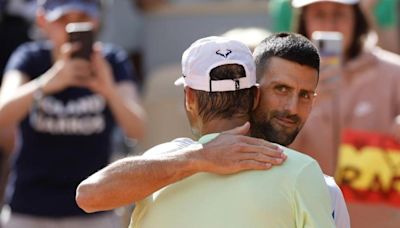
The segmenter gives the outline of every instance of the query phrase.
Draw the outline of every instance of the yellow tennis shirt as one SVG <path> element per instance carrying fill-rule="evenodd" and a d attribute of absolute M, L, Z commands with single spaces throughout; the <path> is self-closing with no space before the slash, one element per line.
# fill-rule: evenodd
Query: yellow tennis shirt
<path fill-rule="evenodd" d="M 316 161 L 304 154 L 282 147 L 288 158 L 284 164 L 265 171 L 246 171 L 231 175 L 219 175 L 208 173 L 199 173 L 173 184 L 167 186 L 138 203 L 131 219 L 130 228 L 252 228 L 264 228 L 268 227 L 277 228 L 305 227 L 324 228 L 335 227 L 331 213 L 330 198 L 322 172 Z M 198 141 L 201 143 L 206 143 L 218 135 L 211 134 L 203 137 Z M 168 150 L 172 149 L 170 143 Z"/>

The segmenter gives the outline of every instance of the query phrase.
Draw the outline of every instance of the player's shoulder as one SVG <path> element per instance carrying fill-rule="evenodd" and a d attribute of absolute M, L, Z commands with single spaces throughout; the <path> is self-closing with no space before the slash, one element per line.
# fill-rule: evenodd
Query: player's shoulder
<path fill-rule="evenodd" d="M 339 188 L 336 182 L 332 176 L 327 176 L 329 175 L 324 174 L 324 178 L 326 183 L 329 187 L 335 188 Z"/>
<path fill-rule="evenodd" d="M 324 179 L 327 186 L 331 195 L 332 199 L 335 200 L 340 193 L 340 195 L 342 194 L 341 191 L 334 178 L 330 176 L 324 174 Z"/>
<path fill-rule="evenodd" d="M 46 41 L 32 41 L 21 44 L 16 50 L 16 52 L 33 53 L 39 53 L 48 52 L 51 50 L 52 46 L 50 42 Z"/>
<path fill-rule="evenodd" d="M 278 144 L 275 145 L 277 145 L 281 148 L 288 157 L 288 158 L 294 162 L 299 163 L 307 164 L 316 162 L 315 159 L 314 159 L 308 155 L 295 150 Z"/>
<path fill-rule="evenodd" d="M 162 154 L 173 152 L 184 148 L 190 146 L 196 145 L 200 145 L 200 143 L 189 138 L 177 138 L 173 140 L 168 142 L 157 145 L 151 148 L 144 153 L 145 156 Z"/>
<path fill-rule="evenodd" d="M 284 152 L 287 156 L 287 157 L 286 161 L 280 166 L 285 169 L 285 175 L 290 175 L 296 178 L 300 175 L 307 175 L 307 173 L 312 172 L 320 172 L 322 176 L 322 172 L 319 166 L 317 161 L 311 157 L 305 154 L 284 146 L 278 145 Z"/>

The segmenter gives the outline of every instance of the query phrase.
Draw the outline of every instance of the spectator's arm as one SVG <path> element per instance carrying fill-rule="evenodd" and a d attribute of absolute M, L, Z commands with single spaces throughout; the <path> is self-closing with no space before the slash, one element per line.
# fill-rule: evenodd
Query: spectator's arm
<path fill-rule="evenodd" d="M 110 65 L 102 55 L 100 50 L 96 50 L 93 56 L 92 63 L 93 70 L 95 75 L 92 79 L 88 81 L 88 87 L 93 91 L 102 95 L 106 100 L 118 124 L 123 130 L 126 135 L 131 138 L 140 139 L 144 136 L 145 127 L 144 125 L 145 113 L 138 101 L 138 96 L 132 81 L 123 80 L 118 82 L 114 82 L 114 79 Z"/>
<path fill-rule="evenodd" d="M 131 138 L 140 139 L 144 136 L 145 126 L 145 114 L 144 110 L 140 104 L 139 105 L 138 96 L 135 86 L 131 81 L 123 81 L 116 84 L 115 90 L 111 91 L 106 98 L 109 106 L 118 124 L 123 130 L 126 135 Z"/>
<path fill-rule="evenodd" d="M 13 152 L 15 146 L 16 132 L 16 127 L 8 127 L 2 126 L 4 127 L 0 128 L 0 151 L 1 151 L 6 154 L 9 154 Z M 0 166 L 1 168 L 1 164 Z"/>
<path fill-rule="evenodd" d="M 16 126 L 27 114 L 33 103 L 34 98 L 33 94 L 40 89 L 40 85 L 37 80 L 33 80 L 28 82 L 28 76 L 19 71 L 13 70 L 6 73 L 3 78 L 2 86 L 0 92 L 0 126 L 4 126 L 11 127 Z"/>
<path fill-rule="evenodd" d="M 21 120 L 27 115 L 34 101 L 34 95 L 37 94 L 46 95 L 56 93 L 72 86 L 85 86 L 84 82 L 77 76 L 82 76 L 82 78 L 89 78 L 90 74 L 90 66 L 88 61 L 80 59 L 70 59 L 70 55 L 80 46 L 76 45 L 65 44 L 62 49 L 61 57 L 54 63 L 52 67 L 43 74 L 32 80 L 31 79 L 31 75 L 27 75 L 17 68 L 12 68 L 5 73 L 3 80 L 2 87 L 0 91 L 0 126 L 13 126 L 18 125 Z M 18 55 L 13 56 L 12 59 L 21 58 L 25 58 L 31 61 L 33 57 L 23 53 L 17 53 Z"/>

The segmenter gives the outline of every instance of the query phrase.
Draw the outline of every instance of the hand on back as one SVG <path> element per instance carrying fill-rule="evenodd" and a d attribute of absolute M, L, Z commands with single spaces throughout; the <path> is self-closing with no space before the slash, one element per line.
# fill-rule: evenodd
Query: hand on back
<path fill-rule="evenodd" d="M 286 160 L 286 156 L 278 146 L 261 139 L 254 138 L 246 136 L 251 125 L 247 122 L 246 124 L 226 132 L 221 133 L 218 137 L 204 145 L 202 149 L 198 151 L 196 157 L 200 165 L 200 170 L 220 174 L 230 174 L 246 170 L 264 170 L 269 169 L 274 165 L 280 165 Z"/>

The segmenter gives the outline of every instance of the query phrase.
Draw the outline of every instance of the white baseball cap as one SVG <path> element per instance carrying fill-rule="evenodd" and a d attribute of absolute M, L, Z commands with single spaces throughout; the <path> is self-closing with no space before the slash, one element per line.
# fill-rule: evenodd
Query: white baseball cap
<path fill-rule="evenodd" d="M 296 8 L 298 8 L 311 4 L 321 2 L 331 2 L 343 4 L 352 5 L 358 3 L 359 3 L 360 0 L 293 0 L 292 2 L 292 6 Z"/>
<path fill-rule="evenodd" d="M 181 77 L 175 81 L 175 85 L 182 85 L 187 86 L 193 89 L 209 92 L 217 92 L 232 91 L 249 88 L 256 85 L 256 69 L 252 54 L 249 48 L 244 44 L 236 40 L 224 37 L 211 36 L 197 40 L 187 49 L 185 51 L 182 56 L 182 71 L 183 77 Z M 215 80 L 211 79 L 210 74 L 211 70 L 219 66 L 226 65 L 228 64 L 237 64 L 242 66 L 245 70 L 245 77 L 235 79 Z"/>

